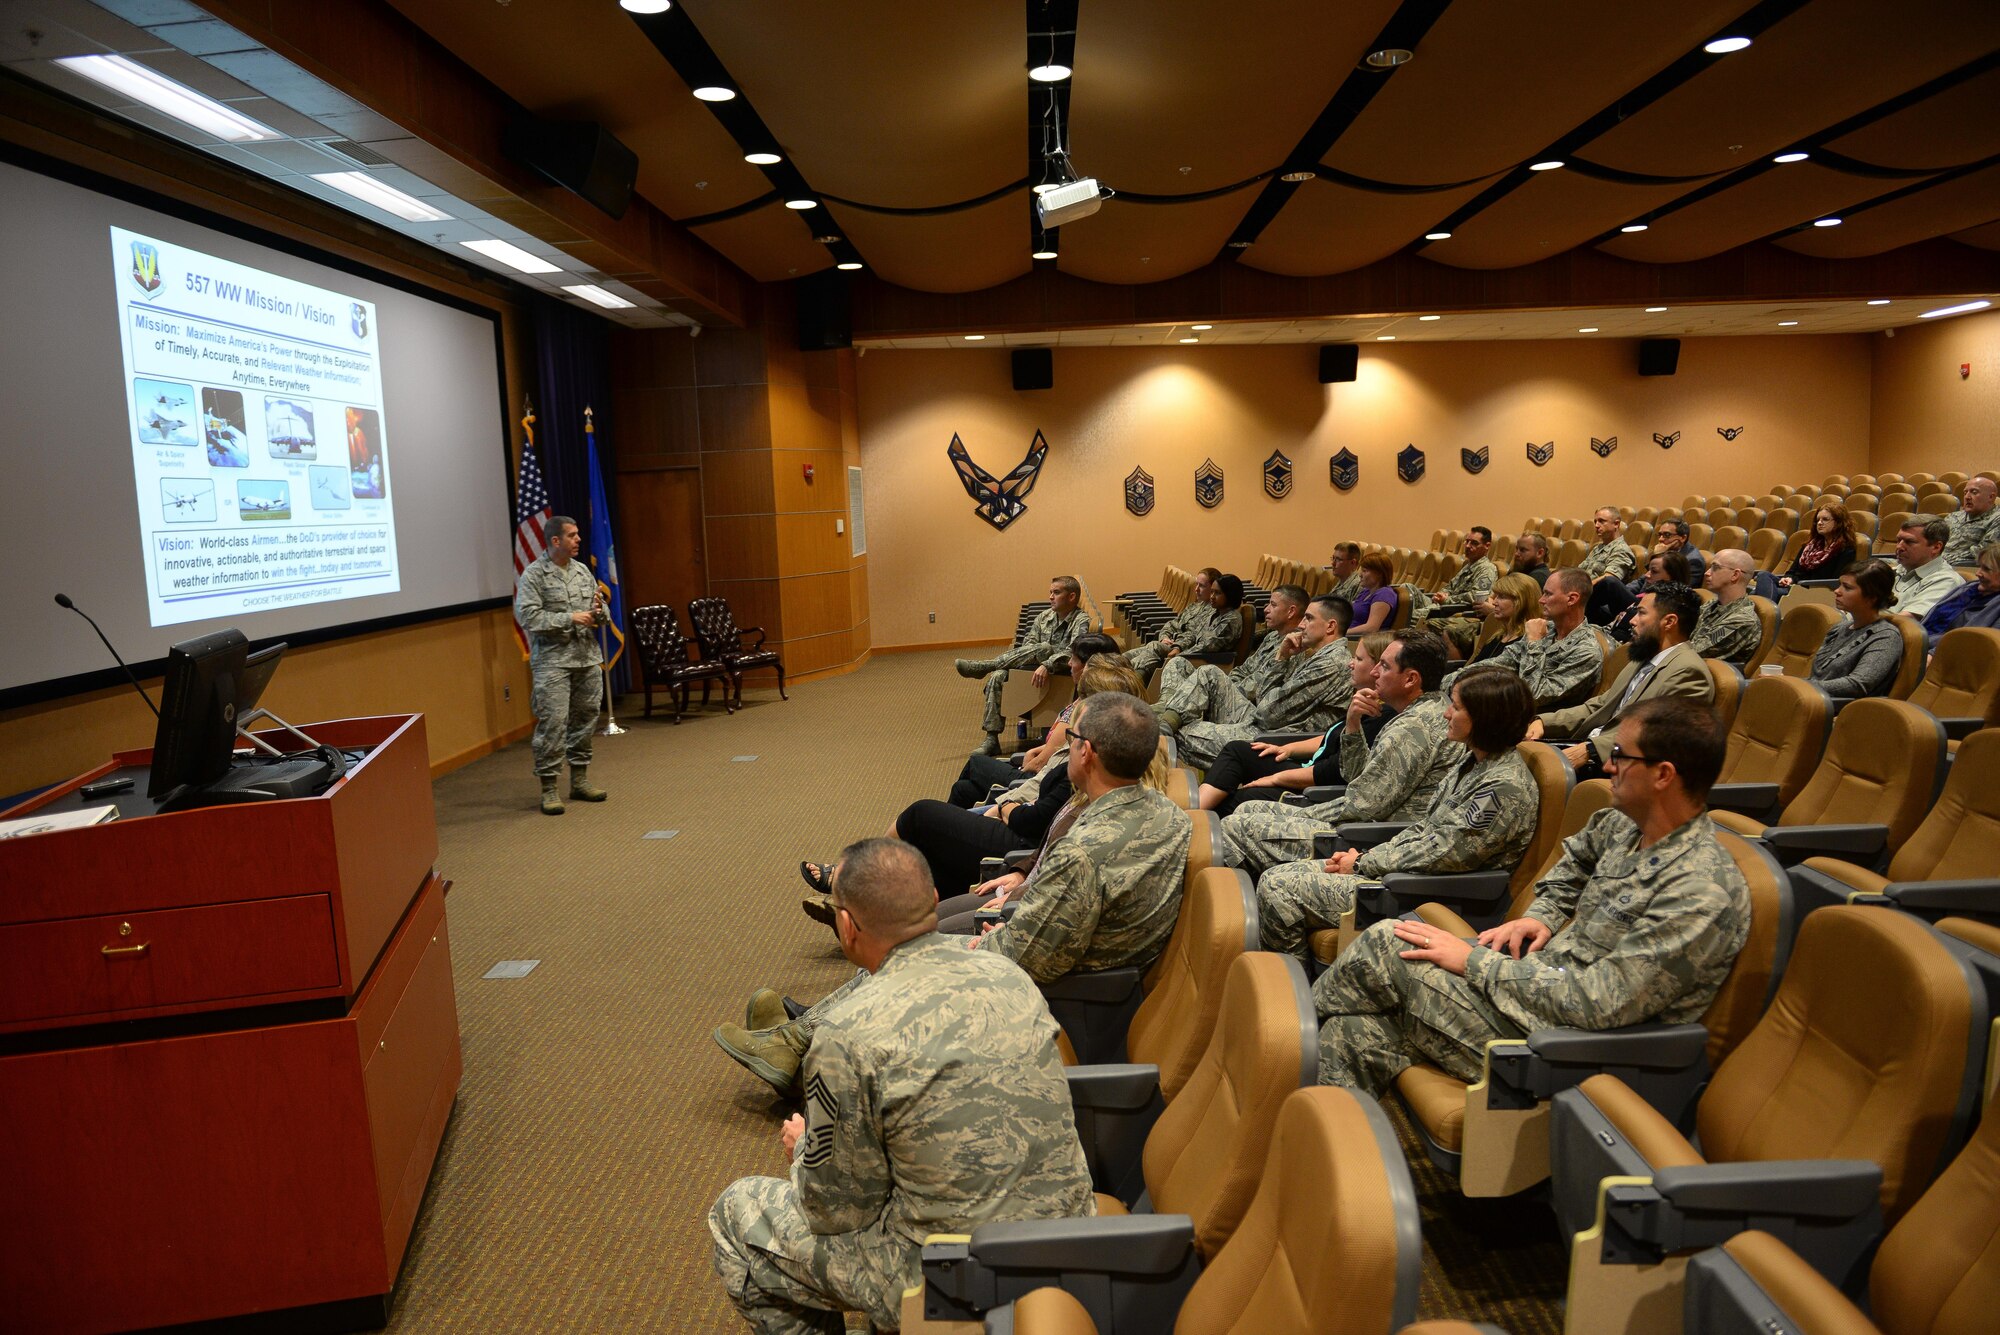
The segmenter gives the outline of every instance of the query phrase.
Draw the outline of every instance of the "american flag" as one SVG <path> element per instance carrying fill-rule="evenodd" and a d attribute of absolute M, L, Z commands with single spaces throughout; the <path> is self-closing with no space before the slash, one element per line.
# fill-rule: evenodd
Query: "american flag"
<path fill-rule="evenodd" d="M 534 415 L 530 406 L 522 420 L 526 438 L 521 453 L 517 480 L 513 553 L 516 596 L 521 574 L 547 550 L 543 534 L 545 524 L 552 516 L 552 509 L 535 455 L 533 433 Z M 516 618 L 516 633 L 524 658 L 530 654 L 526 634 Z"/>

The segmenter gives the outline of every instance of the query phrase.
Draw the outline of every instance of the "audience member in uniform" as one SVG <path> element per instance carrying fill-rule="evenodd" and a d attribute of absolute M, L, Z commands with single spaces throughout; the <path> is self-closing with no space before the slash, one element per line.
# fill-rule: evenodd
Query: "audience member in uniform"
<path fill-rule="evenodd" d="M 1042 743 L 1010 757 L 991 756 L 982 751 L 972 752 L 951 788 L 948 799 L 953 805 L 968 808 L 981 804 L 995 785 L 1012 786 L 1025 775 L 1038 773 L 1061 747 L 1066 737 L 1066 724 L 1075 703 L 1073 699 L 1061 712 Z M 1073 682 L 1080 681 L 1084 665 L 1097 655 L 1119 655 L 1118 645 L 1112 637 L 1101 632 L 1088 632 L 1074 638 L 1070 645 L 1068 672 Z"/>
<path fill-rule="evenodd" d="M 1573 739 L 1563 753 L 1581 779 L 1599 777 L 1615 740 L 1618 721 L 1647 700 L 1680 697 L 1711 705 L 1716 687 L 1706 663 L 1688 646 L 1689 634 L 1699 617 L 1701 602 L 1695 591 L 1682 584 L 1667 584 L 1647 591 L 1639 600 L 1640 611 L 1634 619 L 1628 663 L 1604 690 L 1575 707 L 1542 713 L 1529 727 L 1529 737 Z"/>
<path fill-rule="evenodd" d="M 1757 571 L 1757 563 L 1742 549 L 1723 549 L 1709 562 L 1706 585 L 1715 597 L 1702 611 L 1692 639 L 1694 650 L 1700 657 L 1720 659 L 1740 668 L 1747 664 L 1764 642 L 1764 627 L 1756 606 L 1751 600 L 1751 582 Z"/>
<path fill-rule="evenodd" d="M 1361 588 L 1359 570 L 1362 553 L 1359 544 L 1346 540 L 1335 545 L 1329 567 L 1335 583 L 1330 591 L 1333 595 L 1346 599 L 1351 603 L 1359 595 Z"/>
<path fill-rule="evenodd" d="M 1322 734 L 1283 744 L 1238 740 L 1227 742 L 1214 764 L 1205 771 L 1199 792 L 1198 807 L 1228 815 L 1246 801 L 1278 801 L 1284 793 L 1344 783 L 1339 760 L 1339 739 L 1347 723 L 1344 715 Z M 1377 631 L 1355 642 L 1348 668 L 1353 689 L 1373 687 L 1376 666 L 1392 639 L 1391 633 Z M 1395 711 L 1367 715 L 1359 722 L 1369 742 Z"/>
<path fill-rule="evenodd" d="M 1994 542 L 1981 549 L 1976 561 L 1977 577 L 1940 603 L 1924 620 L 1928 646 L 1935 651 L 1938 640 L 1951 630 L 1969 626 L 2000 630 L 2000 542 Z"/>
<path fill-rule="evenodd" d="M 1986 545 L 2000 539 L 2000 507 L 1995 504 L 2000 487 L 1991 475 L 1979 474 L 1968 480 L 1963 489 L 1960 509 L 1946 518 L 1950 533 L 1943 556 L 1954 567 L 1975 565 L 1978 554 Z"/>
<path fill-rule="evenodd" d="M 1901 667 L 1904 643 L 1899 629 L 1885 618 L 1893 594 L 1894 578 L 1885 562 L 1871 559 L 1841 575 L 1835 591 L 1835 604 L 1848 618 L 1833 625 L 1813 660 L 1809 679 L 1823 688 L 1835 700 L 1887 695 Z"/>
<path fill-rule="evenodd" d="M 1796 581 L 1835 580 L 1853 564 L 1857 555 L 1850 517 L 1844 505 L 1838 500 L 1829 499 L 1821 502 L 1813 513 L 1811 536 L 1789 566 L 1777 573 L 1780 588 L 1788 588 Z"/>
<path fill-rule="evenodd" d="M 1388 556 L 1378 552 L 1365 555 L 1360 562 L 1360 594 L 1352 600 L 1354 615 L 1351 631 L 1365 633 L 1388 628 L 1397 611 L 1398 593 L 1392 584 L 1393 566 Z"/>

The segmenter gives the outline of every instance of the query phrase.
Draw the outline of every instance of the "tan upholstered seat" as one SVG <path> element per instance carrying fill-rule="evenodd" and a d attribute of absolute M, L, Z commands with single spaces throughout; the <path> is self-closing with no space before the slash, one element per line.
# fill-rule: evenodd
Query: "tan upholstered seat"
<path fill-rule="evenodd" d="M 1739 706 L 1745 683 L 1744 675 L 1732 664 L 1723 659 L 1704 659 L 1714 684 L 1713 706 L 1725 728 L 1731 726 Z"/>
<path fill-rule="evenodd" d="M 1947 515 L 1960 508 L 1959 499 L 1949 495 L 1933 495 L 1918 501 L 1917 513 L 1924 515 Z"/>
<path fill-rule="evenodd" d="M 1769 515 L 1765 508 L 1753 504 L 1738 508 L 1735 523 L 1752 534 L 1765 527 Z"/>
<path fill-rule="evenodd" d="M 1783 668 L 1784 675 L 1804 679 L 1811 675 L 1812 660 L 1840 614 L 1831 606 L 1819 603 L 1801 603 L 1794 599 L 1777 624 L 1773 644 L 1759 665 L 1776 664 Z"/>
<path fill-rule="evenodd" d="M 1777 806 L 1781 809 L 1795 799 L 1817 768 L 1826 743 L 1832 704 L 1823 689 L 1797 677 L 1757 677 L 1748 680 L 1729 732 L 1726 755 L 1717 784 L 1758 783 L 1777 784 Z"/>
<path fill-rule="evenodd" d="M 1586 626 L 1586 633 L 1596 634 L 1605 646 L 1598 682 L 1592 694 L 1599 695 L 1607 691 L 1630 662 L 1630 649 L 1628 644 L 1615 642 L 1600 628 Z"/>
<path fill-rule="evenodd" d="M 1134 1014 L 1126 1036 L 1129 1060 L 1159 1067 L 1161 1095 L 1170 1102 L 1183 1087 L 1212 1036 L 1230 968 L 1239 955 L 1259 945 L 1254 885 L 1242 870 L 1212 866 L 1195 876 L 1185 891 L 1174 932 L 1146 978 L 1147 996 Z"/>
<path fill-rule="evenodd" d="M 1408 628 L 1415 603 L 1415 586 L 1409 583 L 1399 583 L 1395 586 L 1397 595 L 1397 602 L 1395 610 L 1389 620 L 1387 629 L 1400 630 Z"/>
<path fill-rule="evenodd" d="M 1714 529 L 1705 520 L 1689 519 L 1688 544 L 1705 551 L 1712 550 Z"/>
<path fill-rule="evenodd" d="M 1969 479 L 1969 475 L 1960 471 L 1952 470 L 1939 473 L 1936 480 L 1945 484 L 1951 488 L 1954 493 L 1960 493 Z"/>
<path fill-rule="evenodd" d="M 1563 538 L 1555 553 L 1553 564 L 1557 567 L 1575 567 L 1579 565 L 1588 550 L 1588 546 L 1583 540 L 1573 537 Z"/>
<path fill-rule="evenodd" d="M 1745 664 L 1743 670 L 1746 677 L 1755 676 L 1770 654 L 1775 644 L 1779 625 L 1779 616 L 1776 604 L 1770 600 L 1754 594 L 1749 596 L 1758 616 L 1760 625 L 1760 637 L 1759 644 Z"/>
<path fill-rule="evenodd" d="M 1195 876 L 1214 864 L 1214 847 L 1219 837 L 1219 819 L 1214 812 L 1196 810 L 1189 813 L 1192 826 L 1190 845 L 1184 872 L 1184 890 L 1191 885 Z"/>
<path fill-rule="evenodd" d="M 1719 530 L 1737 523 L 1736 508 L 1727 504 L 1722 504 L 1709 507 L 1705 514 L 1705 520 L 1712 528 Z"/>
<path fill-rule="evenodd" d="M 1918 685 L 1924 673 L 1927 648 L 1925 634 L 1919 619 L 1904 614 L 1892 614 L 1886 619 L 1900 632 L 1903 645 L 1902 662 L 1888 692 L 1891 699 L 1907 700 Z"/>
<path fill-rule="evenodd" d="M 1178 806 L 1185 810 L 1195 809 L 1198 801 L 1200 780 L 1195 771 L 1186 767 L 1178 767 L 1167 770 L 1165 794 Z"/>
<path fill-rule="evenodd" d="M 1786 504 L 1780 504 L 1769 509 L 1765 519 L 1766 526 L 1783 534 L 1788 539 L 1799 530 L 1801 515 L 1798 509 Z"/>
<path fill-rule="evenodd" d="M 1780 562 L 1786 552 L 1789 535 L 1776 528 L 1760 527 L 1750 532 L 1745 549 L 1760 570 L 1775 571 L 1780 568 Z"/>
<path fill-rule="evenodd" d="M 1624 535 L 1626 542 L 1649 550 L 1655 536 L 1655 527 L 1651 521 L 1634 519 L 1627 524 Z"/>
<path fill-rule="evenodd" d="M 1711 541 L 1713 550 L 1743 549 L 1747 543 L 1748 531 L 1743 525 L 1736 523 L 1715 525 Z"/>
<path fill-rule="evenodd" d="M 1960 737 L 1973 728 L 2000 725 L 2000 630 L 1963 626 L 1941 637 L 1920 681 L 1907 699 L 1941 719 L 1962 721 L 1946 724 L 1949 735 Z"/>

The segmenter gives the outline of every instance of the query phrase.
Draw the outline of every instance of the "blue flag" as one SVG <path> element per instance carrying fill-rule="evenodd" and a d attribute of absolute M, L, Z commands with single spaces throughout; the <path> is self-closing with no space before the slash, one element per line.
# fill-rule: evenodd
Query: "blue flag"
<path fill-rule="evenodd" d="M 624 645 L 622 597 L 614 546 L 610 513 L 603 482 L 592 413 L 586 408 L 586 430 L 590 499 L 589 532 L 590 558 L 609 614 L 608 631 L 616 647 L 607 646 L 605 669 L 615 666 L 622 656 Z"/>

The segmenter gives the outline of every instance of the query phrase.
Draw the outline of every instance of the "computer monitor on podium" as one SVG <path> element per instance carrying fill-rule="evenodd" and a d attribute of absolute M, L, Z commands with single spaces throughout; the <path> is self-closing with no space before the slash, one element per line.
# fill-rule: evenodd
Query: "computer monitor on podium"
<path fill-rule="evenodd" d="M 318 791 L 345 769 L 338 752 L 291 760 L 280 767 L 266 764 L 250 770 L 236 764 L 236 743 L 241 730 L 247 726 L 285 651 L 283 642 L 251 653 L 246 636 L 232 628 L 171 646 L 147 794 L 171 810 L 222 803 L 308 795 Z M 276 757 L 276 750 L 260 742 L 260 748 Z"/>

